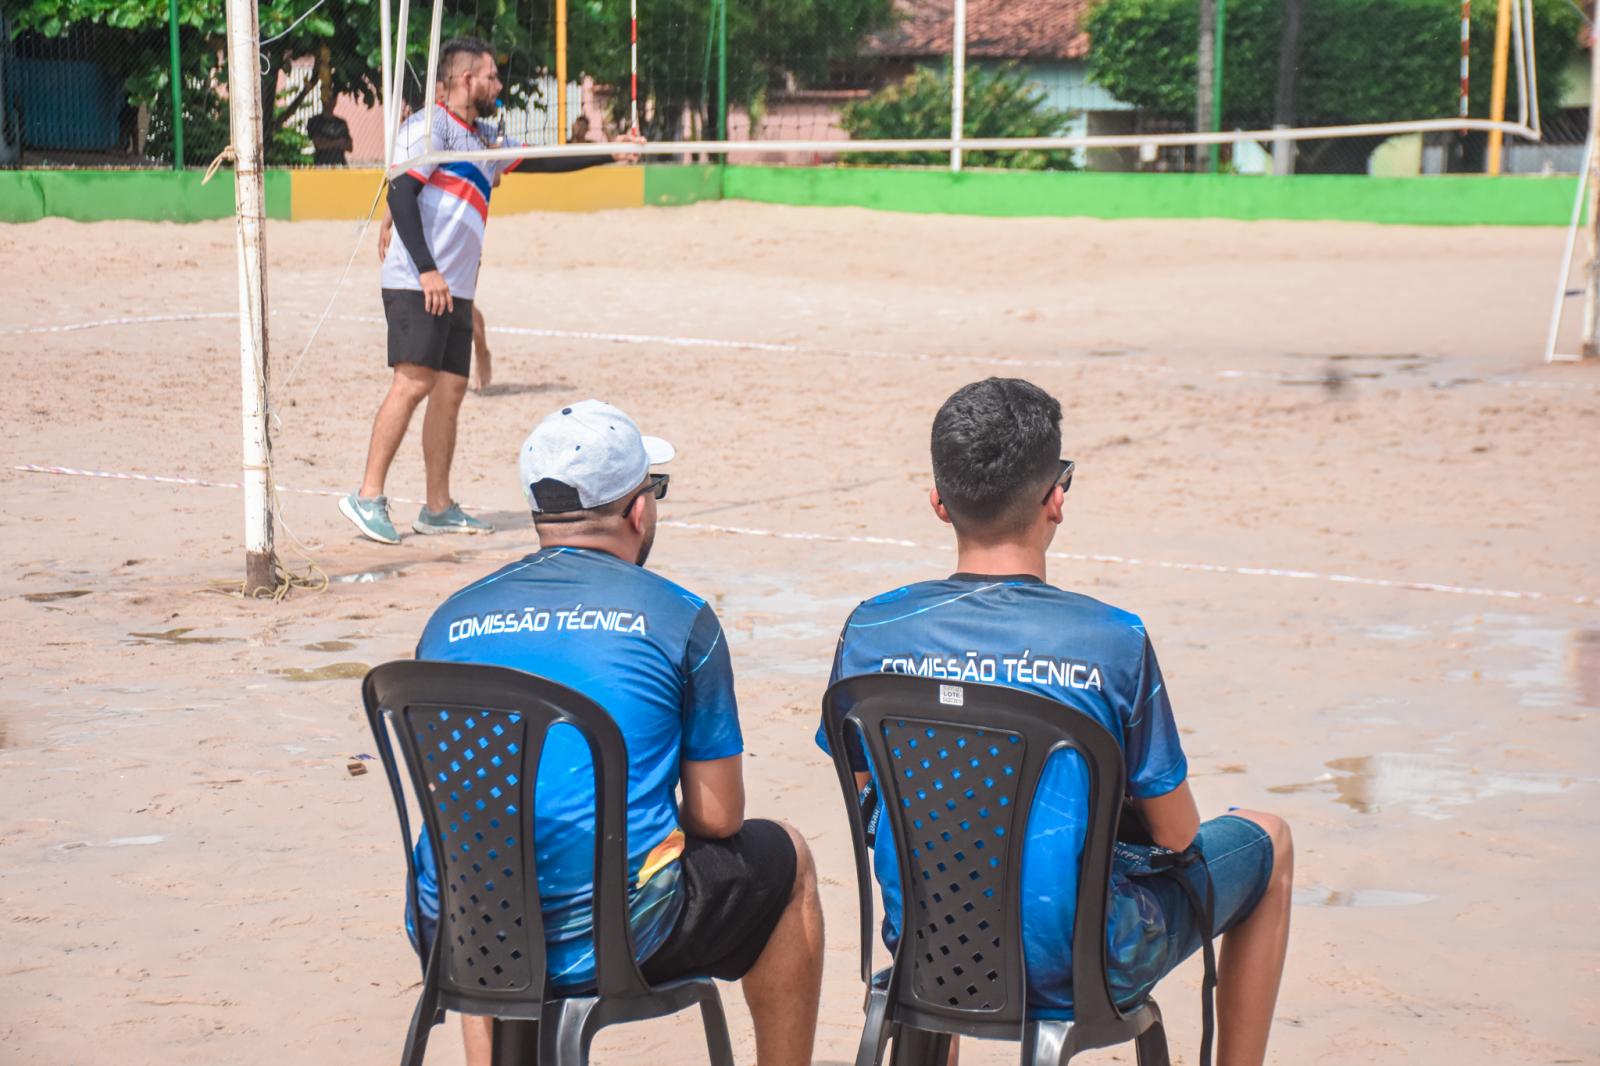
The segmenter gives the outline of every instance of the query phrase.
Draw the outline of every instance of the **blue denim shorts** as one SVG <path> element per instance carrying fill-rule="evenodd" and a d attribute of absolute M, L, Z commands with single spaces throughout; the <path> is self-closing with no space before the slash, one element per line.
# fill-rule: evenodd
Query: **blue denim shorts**
<path fill-rule="evenodd" d="M 1248 916 L 1260 901 L 1270 881 L 1274 861 L 1272 840 L 1266 830 L 1256 823 L 1238 816 L 1227 815 L 1202 823 L 1194 841 L 1205 858 L 1214 893 L 1214 936 L 1219 936 Z M 1165 976 L 1202 946 L 1202 924 L 1181 887 L 1169 876 L 1148 877 L 1151 855 L 1160 849 L 1120 842 L 1115 845 L 1114 865 L 1157 899 L 1165 919 L 1167 950 L 1160 976 Z M 1187 879 L 1203 900 L 1204 896 L 1204 875 L 1197 864 L 1174 872 Z"/>

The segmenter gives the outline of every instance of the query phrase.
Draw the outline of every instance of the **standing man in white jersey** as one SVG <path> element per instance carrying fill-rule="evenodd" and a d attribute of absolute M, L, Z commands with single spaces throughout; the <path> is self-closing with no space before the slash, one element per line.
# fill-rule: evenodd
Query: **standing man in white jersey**
<path fill-rule="evenodd" d="M 399 241 L 390 242 L 382 260 L 381 286 L 388 331 L 388 363 L 395 375 L 374 421 L 361 488 L 340 501 L 340 510 L 367 538 L 386 544 L 400 543 L 384 492 L 387 475 L 416 408 L 426 399 L 423 433 L 427 499 L 412 527 L 418 534 L 491 533 L 492 526 L 465 513 L 450 495 L 449 482 L 460 406 L 467 390 L 473 349 L 473 303 L 491 192 L 501 175 L 521 164 L 524 170 L 570 171 L 608 161 L 601 156 L 528 161 L 455 162 L 417 165 L 389 185 L 388 206 Z M 488 120 L 496 114 L 502 85 L 492 47 L 479 38 L 457 38 L 442 45 L 430 148 L 436 151 L 462 152 L 511 145 Z M 396 159 L 414 158 L 428 150 L 427 109 L 420 109 L 400 125 L 395 147 Z M 638 158 L 619 154 L 618 161 Z"/>

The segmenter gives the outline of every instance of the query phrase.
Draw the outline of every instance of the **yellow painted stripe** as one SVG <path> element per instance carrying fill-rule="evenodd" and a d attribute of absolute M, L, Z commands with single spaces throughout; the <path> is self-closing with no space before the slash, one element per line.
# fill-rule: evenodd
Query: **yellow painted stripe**
<path fill-rule="evenodd" d="M 295 170 L 289 171 L 291 190 L 290 219 L 295 220 L 322 219 L 360 219 L 365 218 L 382 183 L 382 172 L 378 169 L 335 169 Z M 375 217 L 381 217 L 381 204 Z"/>
<path fill-rule="evenodd" d="M 642 206 L 644 202 L 644 168 L 636 166 L 604 166 L 567 174 L 507 174 L 491 196 L 491 213 L 501 215 L 539 211 L 585 211 Z M 365 218 L 383 177 L 378 169 L 309 169 L 290 171 L 291 196 L 290 217 L 295 220 Z"/>
<path fill-rule="evenodd" d="M 607 165 L 567 174 L 522 174 L 515 172 L 506 175 L 491 196 L 491 215 L 545 211 L 588 211 L 642 206 L 644 202 L 644 167 Z"/>

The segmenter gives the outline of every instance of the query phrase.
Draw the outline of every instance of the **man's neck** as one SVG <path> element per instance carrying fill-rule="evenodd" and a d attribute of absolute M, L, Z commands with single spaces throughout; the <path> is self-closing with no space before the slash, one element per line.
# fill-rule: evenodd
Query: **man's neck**
<path fill-rule="evenodd" d="M 571 548 L 602 552 L 610 555 L 624 562 L 633 563 L 637 555 L 637 546 L 632 547 L 633 555 L 629 554 L 630 546 L 608 537 L 589 537 L 580 535 L 565 537 L 553 532 L 547 535 L 540 533 L 540 550 L 560 548 Z"/>
<path fill-rule="evenodd" d="M 988 545 L 965 542 L 958 539 L 958 550 L 956 572 L 989 575 L 1008 575 L 1027 574 L 1046 580 L 1046 558 L 1043 549 L 1012 543 Z"/>
<path fill-rule="evenodd" d="M 447 100 L 444 105 L 449 111 L 468 125 L 473 125 L 477 117 L 476 107 L 469 101 L 451 101 Z"/>

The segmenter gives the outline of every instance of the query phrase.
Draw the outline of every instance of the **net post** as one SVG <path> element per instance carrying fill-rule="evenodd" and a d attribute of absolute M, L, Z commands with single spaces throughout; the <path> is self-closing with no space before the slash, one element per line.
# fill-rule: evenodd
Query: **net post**
<path fill-rule="evenodd" d="M 568 47 L 568 13 L 567 0 L 555 0 L 555 62 L 556 94 L 556 144 L 567 144 L 568 128 L 567 116 L 568 106 L 567 93 Z"/>
<path fill-rule="evenodd" d="M 1491 92 L 1490 117 L 1492 121 L 1499 122 L 1504 120 L 1511 28 L 1512 0 L 1499 0 L 1497 14 Z M 1499 176 L 1502 166 L 1503 132 L 1495 128 L 1489 132 L 1487 159 L 1487 175 Z"/>
<path fill-rule="evenodd" d="M 171 90 L 173 115 L 172 120 L 174 155 L 173 170 L 180 171 L 184 169 L 184 124 L 182 102 L 182 87 L 178 13 L 177 0 L 168 0 L 169 42 Z"/>
<path fill-rule="evenodd" d="M 442 32 L 442 20 L 444 0 L 432 0 L 429 48 L 424 96 L 426 151 L 432 152 L 434 148 L 434 122 L 435 110 L 439 103 L 437 99 L 438 64 Z"/>
<path fill-rule="evenodd" d="M 227 0 L 229 99 L 231 138 L 236 155 L 235 172 L 243 440 L 242 488 L 244 493 L 246 565 L 244 593 L 248 598 L 277 587 L 270 491 L 270 443 L 267 421 L 267 338 L 264 222 L 265 208 L 261 99 L 262 87 L 257 60 L 259 49 L 258 13 L 255 0 Z"/>
<path fill-rule="evenodd" d="M 381 82 L 381 110 L 384 126 L 384 164 L 386 171 L 393 161 L 393 136 L 391 87 L 392 83 L 392 0 L 380 0 Z"/>
<path fill-rule="evenodd" d="M 394 67 L 390 93 L 391 113 L 388 117 L 389 127 L 387 138 L 390 156 L 387 166 L 393 167 L 396 161 L 393 157 L 397 140 L 401 113 L 403 109 L 403 86 L 406 67 L 407 39 L 410 8 L 410 0 L 399 0 L 398 14 L 394 47 Z"/>
<path fill-rule="evenodd" d="M 950 168 L 953 173 L 961 172 L 963 165 L 963 152 L 961 144 L 964 133 L 964 106 L 966 63 L 966 0 L 954 0 L 952 42 L 951 139 L 953 143 L 950 152 Z"/>

